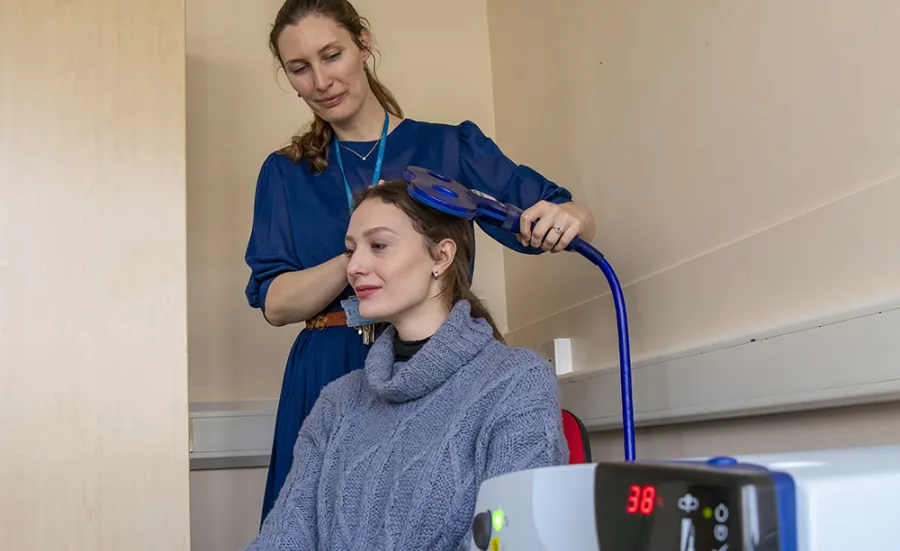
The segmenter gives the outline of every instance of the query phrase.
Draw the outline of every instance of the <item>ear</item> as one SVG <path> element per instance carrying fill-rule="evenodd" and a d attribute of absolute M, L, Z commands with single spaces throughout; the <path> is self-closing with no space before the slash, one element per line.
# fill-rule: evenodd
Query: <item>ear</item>
<path fill-rule="evenodd" d="M 363 29 L 360 34 L 360 41 L 364 47 L 362 49 L 362 57 L 364 64 L 371 56 L 371 51 L 373 40 L 372 35 L 369 30 Z"/>
<path fill-rule="evenodd" d="M 446 238 L 434 246 L 432 252 L 432 257 L 434 261 L 432 272 L 440 276 L 448 271 L 455 257 L 457 250 L 457 245 L 452 239 Z"/>

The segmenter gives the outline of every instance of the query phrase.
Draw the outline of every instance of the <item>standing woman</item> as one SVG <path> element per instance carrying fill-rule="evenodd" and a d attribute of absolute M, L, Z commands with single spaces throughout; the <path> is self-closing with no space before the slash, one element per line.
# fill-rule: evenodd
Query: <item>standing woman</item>
<path fill-rule="evenodd" d="M 344 239 L 349 222 L 353 196 L 378 181 L 399 178 L 409 164 L 427 168 L 524 210 L 521 236 L 514 236 L 488 225 L 481 228 L 503 245 L 526 254 L 563 250 L 575 236 L 592 241 L 595 221 L 587 208 L 572 201 L 570 193 L 527 167 L 515 164 L 471 121 L 456 126 L 407 120 L 392 93 L 378 80 L 369 65 L 373 52 L 368 24 L 347 0 L 287 0 L 277 14 L 270 35 L 270 48 L 300 98 L 312 109 L 315 118 L 308 129 L 284 148 L 269 155 L 261 167 L 257 183 L 252 229 L 245 257 L 252 274 L 245 292 L 250 305 L 261 310 L 267 322 L 275 326 L 306 322 L 289 353 L 281 391 L 262 514 L 265 520 L 290 470 L 293 450 L 300 427 L 324 386 L 347 373 L 363 367 L 369 345 L 355 328 L 348 327 L 340 302 L 353 294 L 348 282 Z"/>

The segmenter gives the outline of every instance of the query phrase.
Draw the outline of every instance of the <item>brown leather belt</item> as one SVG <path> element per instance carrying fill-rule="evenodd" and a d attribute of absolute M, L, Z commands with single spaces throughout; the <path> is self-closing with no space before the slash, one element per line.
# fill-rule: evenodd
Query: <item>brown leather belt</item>
<path fill-rule="evenodd" d="M 343 312 L 330 312 L 328 313 L 321 313 L 306 322 L 306 329 L 311 330 L 315 329 L 319 330 L 323 330 L 327 327 L 346 326 L 347 322 L 346 314 Z"/>

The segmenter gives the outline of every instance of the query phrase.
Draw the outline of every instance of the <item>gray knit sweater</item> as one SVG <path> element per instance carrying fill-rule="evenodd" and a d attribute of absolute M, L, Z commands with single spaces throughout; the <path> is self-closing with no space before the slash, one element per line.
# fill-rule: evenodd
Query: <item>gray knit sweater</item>
<path fill-rule="evenodd" d="M 469 302 L 459 301 L 435 335 L 407 363 L 394 363 L 392 343 L 395 331 L 391 327 L 373 344 L 363 369 L 347 375 L 325 387 L 300 431 L 291 471 L 271 513 L 247 551 L 468 550 L 471 542 L 470 527 L 479 485 L 486 478 L 513 471 L 567 463 L 568 453 L 562 430 L 555 374 L 547 363 L 532 351 L 507 347 L 493 339 L 491 328 L 484 320 L 471 317 Z"/>

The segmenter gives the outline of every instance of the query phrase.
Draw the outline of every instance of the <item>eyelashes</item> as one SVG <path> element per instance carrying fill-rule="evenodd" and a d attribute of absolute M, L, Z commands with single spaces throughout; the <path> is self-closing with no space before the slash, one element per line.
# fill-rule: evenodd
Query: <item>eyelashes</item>
<path fill-rule="evenodd" d="M 324 59 L 326 63 L 331 63 L 338 60 L 341 56 L 343 52 L 337 52 L 325 56 Z M 301 74 L 307 70 L 308 68 L 309 67 L 306 65 L 295 67 L 291 70 L 291 73 L 297 75 Z"/>
<path fill-rule="evenodd" d="M 376 252 L 380 252 L 387 248 L 388 245 L 384 243 L 372 243 L 370 248 Z M 355 251 L 355 249 L 345 248 L 344 254 L 351 258 Z"/>

